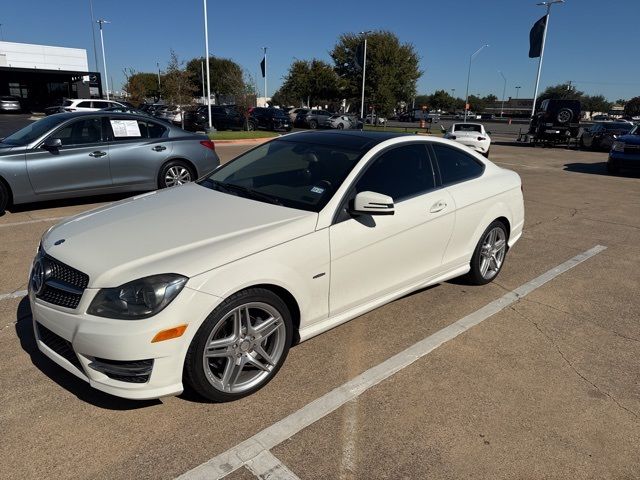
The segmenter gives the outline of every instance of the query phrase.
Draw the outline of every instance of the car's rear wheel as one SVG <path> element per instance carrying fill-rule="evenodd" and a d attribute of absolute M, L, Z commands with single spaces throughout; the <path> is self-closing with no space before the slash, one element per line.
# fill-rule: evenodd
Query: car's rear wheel
<path fill-rule="evenodd" d="M 228 298 L 210 314 L 198 331 L 188 351 L 185 363 L 184 372 L 187 385 L 200 395 L 210 400 L 218 402 L 232 401 L 251 394 L 263 387 L 274 377 L 286 359 L 292 341 L 293 327 L 290 311 L 284 301 L 270 290 L 254 288 L 239 292 Z"/>
<path fill-rule="evenodd" d="M 472 283 L 478 285 L 482 285 L 490 282 L 496 278 L 502 268 L 506 254 L 508 237 L 507 230 L 503 222 L 496 220 L 489 225 L 482 235 L 474 251 L 470 264 L 471 269 L 467 275 L 467 279 Z"/>
<path fill-rule="evenodd" d="M 309 128 L 312 129 L 317 129 L 318 125 L 316 121 L 313 120 L 309 122 Z"/>
<path fill-rule="evenodd" d="M 337 126 L 338 129 L 344 129 L 344 125 L 343 123 L 339 123 Z"/>
<path fill-rule="evenodd" d="M 248 121 L 246 125 L 247 132 L 248 131 L 252 131 L 256 130 L 256 126 L 254 122 L 250 121 Z"/>
<path fill-rule="evenodd" d="M 159 188 L 165 188 L 180 185 L 194 181 L 196 177 L 191 166 L 185 162 L 180 160 L 175 160 L 165 164 L 161 170 L 159 177 Z"/>

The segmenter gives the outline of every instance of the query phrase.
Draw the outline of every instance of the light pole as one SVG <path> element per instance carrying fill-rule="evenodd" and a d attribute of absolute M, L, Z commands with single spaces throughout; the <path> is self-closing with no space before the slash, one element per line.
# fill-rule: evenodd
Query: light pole
<path fill-rule="evenodd" d="M 503 78 L 504 82 L 503 87 L 502 102 L 501 109 L 501 113 L 500 117 L 503 118 L 504 110 L 505 95 L 506 89 L 507 80 L 506 77 L 502 71 L 499 71 L 500 74 Z"/>
<path fill-rule="evenodd" d="M 468 74 L 466 90 L 465 107 L 464 122 L 466 122 L 469 108 L 468 100 L 469 96 L 469 88 L 471 68 L 472 60 L 485 48 L 490 46 L 486 44 L 481 47 L 475 52 L 471 55 L 469 61 Z"/>
<path fill-rule="evenodd" d="M 516 92 L 516 101 L 519 97 L 519 89 L 522 87 L 520 86 L 515 86 Z"/>
<path fill-rule="evenodd" d="M 91 17 L 92 38 L 93 40 L 94 57 L 95 65 L 95 71 L 97 72 L 99 71 L 98 66 L 98 61 L 96 44 L 95 33 L 95 20 L 94 16 L 92 0 L 89 0 Z"/>
<path fill-rule="evenodd" d="M 4 36 L 2 28 L 2 25 L 4 24 L 0 23 L 0 41 L 4 41 Z M 95 43 L 94 46 L 95 48 Z"/>
<path fill-rule="evenodd" d="M 360 32 L 361 35 L 364 35 L 364 39 L 363 62 L 363 74 L 362 83 L 361 106 L 361 116 L 363 124 L 363 130 L 365 121 L 364 116 L 364 107 L 365 89 L 366 67 L 366 63 L 367 41 L 367 35 L 372 32 L 370 30 L 368 31 Z M 372 119 L 373 122 L 373 116 Z"/>
<path fill-rule="evenodd" d="M 210 130 L 212 126 L 211 109 L 210 81 L 209 53 L 208 29 L 207 10 L 207 0 L 203 0 L 204 10 L 204 19 L 205 41 L 205 55 L 206 69 L 207 91 L 208 122 L 209 128 Z"/>
<path fill-rule="evenodd" d="M 267 53 L 267 47 L 263 47 L 263 51 L 264 57 L 263 56 L 264 66 L 264 88 L 265 106 L 267 106 L 267 56 L 266 51 Z"/>
<path fill-rule="evenodd" d="M 544 53 L 545 48 L 547 31 L 549 22 L 551 6 L 556 3 L 564 3 L 564 0 L 552 0 L 548 1 L 544 1 L 535 5 L 541 6 L 545 6 L 547 9 L 546 18 L 543 35 L 538 67 L 536 80 L 534 94 L 533 103 L 531 113 L 531 118 L 533 118 L 535 114 L 535 109 L 538 92 Z"/>
<path fill-rule="evenodd" d="M 160 68 L 158 60 L 157 63 L 157 70 L 158 88 L 158 99 L 162 98 L 161 97 L 161 83 Z"/>
<path fill-rule="evenodd" d="M 109 91 L 108 76 L 107 71 L 105 53 L 104 45 L 103 30 L 103 24 L 112 23 L 103 19 L 100 19 L 96 21 L 99 24 L 102 52 L 104 72 L 104 79 L 106 88 L 106 92 L 107 100 L 110 100 Z"/>

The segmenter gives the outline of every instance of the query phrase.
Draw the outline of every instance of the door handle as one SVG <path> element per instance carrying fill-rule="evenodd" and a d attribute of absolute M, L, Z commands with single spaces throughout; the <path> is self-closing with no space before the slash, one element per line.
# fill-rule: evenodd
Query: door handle
<path fill-rule="evenodd" d="M 165 148 L 167 147 L 160 145 L 152 148 L 152 150 L 159 152 L 167 149 Z"/>
<path fill-rule="evenodd" d="M 447 203 L 445 201 L 441 200 L 432 205 L 430 209 L 430 213 L 435 213 L 439 212 L 443 210 L 447 207 Z"/>
<path fill-rule="evenodd" d="M 106 155 L 107 155 L 107 153 L 102 151 L 95 151 L 91 153 L 90 152 L 89 156 L 95 157 L 97 158 L 102 157 Z"/>

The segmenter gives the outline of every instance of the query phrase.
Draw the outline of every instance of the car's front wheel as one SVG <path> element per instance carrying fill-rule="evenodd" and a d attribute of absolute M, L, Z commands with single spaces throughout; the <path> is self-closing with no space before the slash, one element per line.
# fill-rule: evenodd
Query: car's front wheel
<path fill-rule="evenodd" d="M 466 278 L 472 283 L 478 285 L 483 285 L 488 283 L 497 277 L 503 265 L 507 250 L 507 246 L 508 237 L 507 230 L 503 222 L 496 220 L 489 225 L 482 235 L 474 251 L 470 264 L 470 270 Z"/>
<path fill-rule="evenodd" d="M 0 216 L 4 215 L 6 209 L 8 205 L 10 198 L 10 194 L 8 189 L 1 180 L 0 182 Z"/>
<path fill-rule="evenodd" d="M 293 327 L 291 315 L 285 302 L 272 291 L 260 288 L 254 288 L 239 292 L 228 298 L 210 314 L 198 331 L 188 351 L 184 368 L 184 375 L 187 385 L 200 395 L 212 401 L 221 402 L 232 401 L 251 394 L 263 387 L 274 377 L 286 359 L 292 341 Z"/>

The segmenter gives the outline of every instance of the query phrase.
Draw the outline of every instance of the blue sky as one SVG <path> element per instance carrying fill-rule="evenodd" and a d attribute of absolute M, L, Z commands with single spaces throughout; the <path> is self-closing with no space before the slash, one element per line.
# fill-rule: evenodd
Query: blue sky
<path fill-rule="evenodd" d="M 279 85 L 292 60 L 316 58 L 330 60 L 329 53 L 341 33 L 375 29 L 394 31 L 403 42 L 413 43 L 421 58 L 421 69 L 425 72 L 418 84 L 418 93 L 430 93 L 437 89 L 455 89 L 456 96 L 464 96 L 469 55 L 483 44 L 491 44 L 473 61 L 470 94 L 502 94 L 503 81 L 498 71 L 502 70 L 507 78 L 507 97 L 516 95 L 515 85 L 521 86 L 519 97 L 532 97 L 538 59 L 528 59 L 528 33 L 531 26 L 545 11 L 532 0 L 472 0 L 440 1 L 340 0 L 306 1 L 280 0 L 273 2 L 244 0 L 232 2 L 209 1 L 210 50 L 213 55 L 232 58 L 256 76 L 263 46 L 267 46 L 269 60 L 268 87 L 270 94 Z M 570 80 L 580 89 L 591 94 L 602 93 L 611 100 L 640 96 L 640 68 L 636 45 L 640 7 L 639 0 L 567 0 L 566 4 L 553 6 L 540 88 Z M 105 27 L 107 67 L 117 89 L 122 85 L 124 67 L 131 67 L 138 71 L 156 71 L 156 61 L 165 66 L 171 48 L 183 59 L 204 55 L 202 0 L 93 0 L 95 16 L 113 22 Z M 5 40 L 84 48 L 88 51 L 90 69 L 94 64 L 88 0 L 26 0 L 22 2 L 4 2 L 0 17 Z"/>

